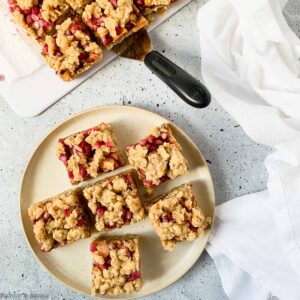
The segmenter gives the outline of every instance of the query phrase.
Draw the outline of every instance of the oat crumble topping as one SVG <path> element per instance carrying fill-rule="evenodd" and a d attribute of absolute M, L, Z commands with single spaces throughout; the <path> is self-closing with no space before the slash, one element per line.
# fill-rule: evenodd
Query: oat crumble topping
<path fill-rule="evenodd" d="M 76 184 L 92 177 L 94 178 L 98 176 L 102 173 L 109 172 L 118 168 L 124 165 L 124 160 L 116 144 L 112 128 L 109 124 L 102 123 L 95 127 L 59 140 L 56 151 L 57 157 L 65 164 L 71 184 Z"/>
<path fill-rule="evenodd" d="M 203 214 L 192 191 L 191 185 L 186 184 L 174 189 L 167 194 L 157 199 L 154 204 L 149 206 L 149 217 L 152 224 L 161 241 L 163 248 L 170 251 L 174 249 L 176 243 L 184 240 L 191 241 L 203 235 L 204 231 L 208 226 L 211 223 L 210 218 L 206 218 Z"/>
<path fill-rule="evenodd" d="M 121 174 L 107 178 L 83 190 L 84 196 L 88 202 L 88 206 L 95 217 L 95 226 L 98 231 L 106 231 L 121 227 L 125 225 L 135 223 L 145 218 L 144 208 L 142 207 L 134 180 L 133 174 L 130 172 L 126 172 Z"/>
<path fill-rule="evenodd" d="M 77 190 L 65 192 L 41 202 L 35 203 L 30 206 L 28 210 L 28 213 L 33 225 L 34 234 L 36 239 L 40 246 L 41 251 L 47 252 L 56 247 L 71 243 L 79 239 L 90 237 L 91 233 L 90 228 L 89 221 L 83 207 L 80 202 L 78 192 Z"/>
<path fill-rule="evenodd" d="M 133 236 L 125 236 L 123 237 L 110 237 L 98 239 L 93 241 L 90 246 L 93 261 L 92 280 L 92 287 L 91 291 L 93 296 L 98 294 L 105 295 L 105 294 L 110 295 L 128 294 L 140 290 L 142 286 L 142 283 L 140 267 L 140 258 L 138 246 L 138 238 Z"/>
<path fill-rule="evenodd" d="M 94 33 L 103 44 L 105 47 L 109 48 L 118 43 L 131 34 L 146 26 L 148 22 L 139 12 L 137 8 L 133 4 L 132 0 L 97 0 L 86 7 L 82 16 L 83 20 L 88 27 L 91 28 Z"/>
<path fill-rule="evenodd" d="M 181 152 L 181 148 L 173 136 L 171 130 L 167 124 L 163 124 L 159 127 L 155 127 L 149 136 L 134 145 L 127 146 L 126 151 L 128 158 L 130 164 L 138 171 L 140 179 L 142 180 L 145 187 L 150 190 L 161 183 L 169 179 L 173 179 L 188 172 L 188 168 L 186 159 L 183 156 Z"/>
<path fill-rule="evenodd" d="M 69 10 L 69 7 L 65 0 L 44 0 L 41 9 L 41 14 L 44 20 L 49 21 L 55 22 L 55 21 Z"/>

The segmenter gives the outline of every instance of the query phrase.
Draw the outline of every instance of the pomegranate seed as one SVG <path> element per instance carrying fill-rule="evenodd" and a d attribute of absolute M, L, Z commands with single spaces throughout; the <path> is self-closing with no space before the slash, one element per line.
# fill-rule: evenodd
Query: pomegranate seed
<path fill-rule="evenodd" d="M 156 139 L 153 135 L 149 135 L 147 138 L 147 139 L 150 144 L 154 143 L 155 139 Z"/>
<path fill-rule="evenodd" d="M 109 0 L 112 4 L 115 8 L 117 5 L 117 0 Z"/>
<path fill-rule="evenodd" d="M 100 141 L 97 141 L 94 145 L 95 148 L 97 149 L 101 147 L 103 144 L 104 146 L 104 142 Z"/>
<path fill-rule="evenodd" d="M 9 5 L 11 5 L 15 4 L 15 0 L 9 0 L 7 1 Z"/>
<path fill-rule="evenodd" d="M 119 35 L 121 34 L 123 30 L 122 27 L 118 26 L 114 29 L 116 30 L 116 34 Z"/>
<path fill-rule="evenodd" d="M 136 3 L 141 6 L 144 4 L 143 0 L 136 0 Z"/>
<path fill-rule="evenodd" d="M 68 172 L 68 175 L 71 180 L 75 179 L 74 178 L 74 175 L 72 171 Z"/>
<path fill-rule="evenodd" d="M 30 25 L 31 23 L 32 25 L 33 21 L 30 15 L 27 15 L 25 20 L 26 24 Z"/>
<path fill-rule="evenodd" d="M 108 141 L 104 144 L 108 147 L 113 147 L 116 146 L 112 143 L 114 142 Z"/>
<path fill-rule="evenodd" d="M 147 144 L 148 144 L 148 140 L 146 139 L 144 139 L 140 141 L 139 144 L 139 145 L 144 146 Z"/>
<path fill-rule="evenodd" d="M 112 154 L 111 152 L 111 157 L 115 160 L 119 160 L 119 154 L 117 152 L 113 152 Z"/>
<path fill-rule="evenodd" d="M 64 216 L 67 217 L 70 215 L 70 209 L 65 209 L 64 212 Z"/>
<path fill-rule="evenodd" d="M 25 15 L 31 15 L 32 13 L 32 9 L 25 9 L 24 11 Z"/>
<path fill-rule="evenodd" d="M 78 220 L 77 225 L 77 226 L 82 227 L 84 224 L 84 222 L 82 219 Z"/>
<path fill-rule="evenodd" d="M 77 30 L 81 30 L 81 26 L 79 25 L 72 25 L 70 29 L 70 30 L 74 35 Z"/>
<path fill-rule="evenodd" d="M 143 175 L 145 175 L 145 170 L 144 170 L 140 168 L 139 167 L 139 172 Z"/>
<path fill-rule="evenodd" d="M 162 134 L 160 135 L 163 140 L 165 140 L 166 139 L 168 134 L 166 132 L 162 132 L 164 133 L 160 133 Z"/>
<path fill-rule="evenodd" d="M 59 157 L 59 161 L 60 159 L 66 166 L 67 164 L 67 159 L 68 161 L 67 155 L 62 155 Z M 47 50 L 48 52 L 48 49 Z"/>
<path fill-rule="evenodd" d="M 131 173 L 128 173 L 127 175 L 127 179 L 130 184 L 134 184 L 134 179 Z"/>
<path fill-rule="evenodd" d="M 149 149 L 151 150 L 149 151 L 156 151 L 158 147 L 157 145 L 152 144 Z"/>
<path fill-rule="evenodd" d="M 104 215 L 105 209 L 103 207 L 99 207 L 97 210 L 97 215 L 100 217 Z"/>
<path fill-rule="evenodd" d="M 32 14 L 37 15 L 41 12 L 40 11 L 39 8 L 35 6 L 35 7 L 32 8 Z"/>
<path fill-rule="evenodd" d="M 37 31 L 40 27 L 39 22 L 37 21 L 36 20 L 33 24 L 33 26 Z M 32 14 L 31 17 L 33 16 Z"/>
<path fill-rule="evenodd" d="M 133 281 L 140 277 L 141 276 L 141 272 L 139 271 L 135 271 L 131 273 L 130 276 L 127 277 L 127 281 Z"/>
<path fill-rule="evenodd" d="M 93 252 L 97 250 L 97 247 L 95 243 L 91 243 L 90 246 L 90 251 Z"/>
<path fill-rule="evenodd" d="M 157 138 L 154 142 L 154 144 L 159 145 L 163 144 L 163 141 L 161 139 Z"/>

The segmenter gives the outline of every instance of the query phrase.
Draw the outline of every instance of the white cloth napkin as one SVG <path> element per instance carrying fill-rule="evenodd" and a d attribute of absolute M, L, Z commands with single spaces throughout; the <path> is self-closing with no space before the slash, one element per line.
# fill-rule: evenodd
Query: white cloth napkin
<path fill-rule="evenodd" d="M 36 42 L 27 36 L 25 30 L 19 27 L 14 23 L 12 22 L 10 14 L 8 12 L 8 8 L 5 1 L 0 1 L 0 71 L 0 75 L 4 75 L 7 83 L 12 83 L 19 79 L 32 73 L 41 67 L 44 63 L 40 53 L 39 55 L 40 50 Z"/>
<path fill-rule="evenodd" d="M 198 17 L 202 63 L 202 72 L 205 83 L 213 95 L 228 112 L 237 120 L 248 135 L 255 141 L 274 147 L 274 153 L 266 158 L 265 165 L 268 171 L 268 190 L 261 193 L 252 194 L 232 200 L 218 207 L 216 211 L 216 220 L 207 250 L 213 258 L 220 274 L 224 289 L 230 299 L 244 299 L 251 300 L 268 299 L 273 296 L 283 299 L 300 299 L 300 41 L 287 24 L 282 13 L 282 8 L 286 1 L 272 0 L 211 0 L 199 10 Z"/>

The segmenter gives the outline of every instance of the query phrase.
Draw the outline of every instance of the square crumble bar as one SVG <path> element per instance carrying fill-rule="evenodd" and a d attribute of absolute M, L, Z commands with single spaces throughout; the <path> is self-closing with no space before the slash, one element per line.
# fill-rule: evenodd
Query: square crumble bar
<path fill-rule="evenodd" d="M 60 77 L 65 81 L 70 81 L 88 69 L 96 63 L 102 60 L 102 50 L 91 37 L 86 27 L 78 16 L 76 17 L 68 18 L 61 24 L 56 26 L 57 33 L 54 35 L 46 35 L 42 53 L 49 66 L 53 68 Z"/>
<path fill-rule="evenodd" d="M 70 13 L 70 8 L 66 1 L 62 0 L 8 0 L 10 11 L 12 13 L 14 21 L 19 24 L 26 29 L 30 36 L 34 37 L 41 43 L 42 43 L 46 35 L 51 35 L 55 33 L 55 25 L 58 23 Z"/>
<path fill-rule="evenodd" d="M 185 184 L 172 190 L 167 194 L 157 198 L 153 204 L 148 205 L 149 213 L 149 217 L 152 224 L 161 241 L 163 248 L 169 251 L 173 250 L 177 243 L 184 240 L 191 241 L 203 235 L 204 231 L 211 222 L 211 219 L 204 216 L 193 193 L 191 185 Z"/>
<path fill-rule="evenodd" d="M 125 225 L 139 222 L 145 218 L 145 212 L 140 200 L 133 176 L 131 172 L 126 172 L 110 177 L 100 181 L 99 182 L 84 189 L 83 193 L 85 198 L 88 202 L 88 206 L 95 217 L 95 226 L 98 231 L 108 231 L 116 228 L 120 228 Z"/>
<path fill-rule="evenodd" d="M 102 122 L 100 125 L 78 133 L 76 133 L 65 138 L 59 139 L 56 151 L 57 157 L 63 162 L 66 167 L 71 184 L 76 184 L 92 177 L 94 178 L 105 172 L 110 172 L 124 165 L 125 162 L 116 143 L 111 125 Z"/>
<path fill-rule="evenodd" d="M 86 7 L 82 16 L 82 18 L 85 23 L 93 32 L 99 41 L 108 49 L 119 43 L 132 34 L 147 26 L 148 22 L 142 15 L 134 4 L 132 0 L 97 0 Z"/>
<path fill-rule="evenodd" d="M 170 0 L 134 0 L 135 3 L 141 11 L 142 11 L 143 15 L 147 16 L 154 13 L 158 13 L 162 14 L 164 12 L 168 9 L 172 2 L 175 2 L 175 0 L 174 1 Z"/>
<path fill-rule="evenodd" d="M 93 264 L 92 277 L 92 287 L 91 291 L 93 296 L 98 294 L 105 295 L 113 295 L 126 294 L 138 291 L 142 288 L 142 283 L 140 265 L 140 257 L 138 245 L 138 236 L 115 236 L 100 238 L 93 241 L 90 246 L 90 250 L 92 253 Z"/>
<path fill-rule="evenodd" d="M 161 126 L 153 129 L 151 134 L 137 143 L 126 147 L 126 151 L 129 162 L 137 171 L 141 180 L 148 191 L 151 192 L 154 187 L 169 179 L 173 179 L 188 172 L 188 167 L 186 159 L 183 156 L 181 152 L 181 147 L 174 138 L 170 127 L 166 124 L 162 124 Z"/>
<path fill-rule="evenodd" d="M 35 237 L 40 246 L 41 251 L 47 252 L 56 247 L 71 243 L 79 239 L 90 237 L 91 233 L 90 226 L 90 222 L 84 208 L 80 202 L 79 191 L 75 190 L 67 191 L 40 202 L 32 204 L 28 209 L 28 213 L 33 225 L 33 229 Z"/>

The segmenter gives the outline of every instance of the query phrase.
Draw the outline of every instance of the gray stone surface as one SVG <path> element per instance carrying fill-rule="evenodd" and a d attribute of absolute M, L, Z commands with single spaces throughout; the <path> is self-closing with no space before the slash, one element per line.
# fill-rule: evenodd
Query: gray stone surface
<path fill-rule="evenodd" d="M 173 121 L 189 134 L 202 151 L 208 162 L 214 180 L 217 205 L 237 196 L 266 189 L 266 172 L 263 166 L 263 160 L 271 150 L 250 140 L 232 118 L 213 100 L 211 105 L 205 110 L 197 110 L 185 104 L 169 89 L 140 63 L 118 58 L 99 72 L 38 117 L 27 119 L 20 118 L 13 113 L 4 100 L 0 98 L 0 191 L 1 195 L 0 208 L 0 271 L 0 299 L 10 295 L 12 299 L 21 299 L 19 295 L 37 294 L 50 296 L 54 299 L 88 299 L 61 285 L 40 266 L 32 255 L 24 238 L 19 217 L 19 192 L 21 177 L 30 155 L 39 141 L 51 128 L 77 112 L 100 105 L 120 104 L 141 107 L 160 114 Z M 196 26 L 196 12 L 202 1 L 198 0 L 191 3 L 163 24 L 151 34 L 155 48 L 201 80 L 198 38 Z M 207 300 L 226 299 L 215 265 L 205 251 L 194 266 L 186 275 L 171 286 L 147 299 L 203 299 Z"/>

